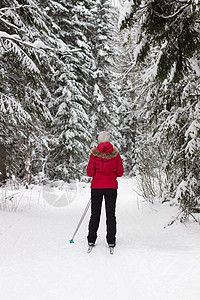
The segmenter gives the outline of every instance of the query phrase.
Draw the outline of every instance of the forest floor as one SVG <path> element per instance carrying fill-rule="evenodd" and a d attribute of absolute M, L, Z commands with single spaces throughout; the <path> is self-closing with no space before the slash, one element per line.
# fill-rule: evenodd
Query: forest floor
<path fill-rule="evenodd" d="M 135 192 L 136 186 L 134 179 L 120 179 L 119 184 L 117 208 L 118 233 L 117 238 L 117 244 L 114 255 L 110 255 L 105 240 L 105 209 L 103 208 L 97 243 L 91 253 L 87 254 L 87 229 L 89 218 L 89 211 L 83 223 L 74 240 L 74 244 L 69 243 L 73 233 L 90 197 L 90 189 L 88 184 L 78 184 L 74 200 L 68 205 L 61 207 L 46 201 L 48 197 L 40 186 L 34 186 L 28 190 L 24 190 L 20 200 L 19 206 L 16 212 L 0 211 L 0 300 L 105 300 L 109 299 L 122 300 L 200 300 L 200 225 L 191 221 L 185 224 L 176 221 L 172 226 L 166 226 L 170 221 L 172 216 L 176 216 L 178 211 L 177 207 L 170 207 L 168 203 L 160 204 L 153 204 L 146 202 Z M 54 189 L 49 198 L 57 197 Z"/>

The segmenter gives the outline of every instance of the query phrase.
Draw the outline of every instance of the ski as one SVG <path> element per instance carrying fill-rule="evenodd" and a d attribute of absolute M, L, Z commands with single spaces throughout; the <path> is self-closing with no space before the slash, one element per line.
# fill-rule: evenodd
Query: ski
<path fill-rule="evenodd" d="M 89 245 L 88 248 L 87 253 L 91 253 L 91 252 L 94 247 L 94 245 Z"/>
<path fill-rule="evenodd" d="M 114 247 L 109 247 L 110 251 L 110 254 L 113 255 L 114 253 Z"/>
<path fill-rule="evenodd" d="M 87 253 L 91 253 L 91 252 L 95 245 L 89 245 L 87 251 Z M 109 247 L 110 253 L 112 256 L 114 253 L 114 247 Z"/>

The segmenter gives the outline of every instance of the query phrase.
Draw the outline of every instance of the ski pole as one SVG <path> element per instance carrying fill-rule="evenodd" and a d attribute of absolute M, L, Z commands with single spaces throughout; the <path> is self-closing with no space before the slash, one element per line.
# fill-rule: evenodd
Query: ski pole
<path fill-rule="evenodd" d="M 74 238 L 80 227 L 82 222 L 83 221 L 85 216 L 87 212 L 89 207 L 90 207 L 91 200 L 90 198 L 89 202 L 88 202 L 86 207 L 80 220 L 74 233 L 71 240 L 69 240 L 70 243 L 74 243 Z"/>

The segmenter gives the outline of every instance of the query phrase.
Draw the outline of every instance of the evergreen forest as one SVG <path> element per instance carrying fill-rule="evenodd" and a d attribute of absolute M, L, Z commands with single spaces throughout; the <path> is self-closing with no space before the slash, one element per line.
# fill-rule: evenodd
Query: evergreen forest
<path fill-rule="evenodd" d="M 30 184 L 44 184 L 50 181 L 63 180 L 67 182 L 74 180 L 87 181 L 86 169 L 92 146 L 97 146 L 97 136 L 100 131 L 105 130 L 111 133 L 111 141 L 119 150 L 127 177 L 136 176 L 143 197 L 153 203 L 157 198 L 163 203 L 168 201 L 180 207 L 179 219 L 184 222 L 189 216 L 195 219 L 194 213 L 200 212 L 200 3 L 195 0 L 133 0 L 119 1 L 120 5 L 114 6 L 111 0 L 1 0 L 0 5 L 0 186 L 14 179 L 24 184 L 28 188 Z"/>

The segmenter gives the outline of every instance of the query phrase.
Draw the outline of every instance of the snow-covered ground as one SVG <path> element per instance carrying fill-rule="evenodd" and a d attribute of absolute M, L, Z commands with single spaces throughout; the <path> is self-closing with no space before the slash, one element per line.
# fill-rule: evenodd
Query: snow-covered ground
<path fill-rule="evenodd" d="M 69 243 L 71 237 L 90 197 L 89 185 L 80 185 L 72 203 L 64 207 L 51 206 L 46 202 L 40 187 L 35 187 L 31 190 L 24 191 L 23 198 L 16 212 L 0 211 L 0 300 L 84 300 L 105 300 L 109 299 L 130 300 L 200 300 L 200 228 L 198 224 L 190 222 L 185 225 L 180 223 L 165 227 L 173 214 L 177 215 L 177 209 L 166 204 L 161 205 L 144 202 L 134 191 L 134 180 L 128 179 L 119 179 L 119 187 L 117 209 L 118 230 L 117 243 L 114 255 L 110 255 L 105 240 L 105 216 L 103 208 L 98 241 L 91 254 L 87 254 L 87 243 L 86 238 L 89 212 L 74 240 L 74 244 Z"/>

